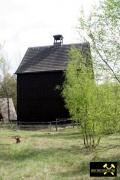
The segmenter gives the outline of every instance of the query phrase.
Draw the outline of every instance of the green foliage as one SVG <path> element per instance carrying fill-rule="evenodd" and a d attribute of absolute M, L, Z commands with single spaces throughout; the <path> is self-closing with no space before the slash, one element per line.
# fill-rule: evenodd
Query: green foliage
<path fill-rule="evenodd" d="M 88 103 L 87 100 L 88 100 L 86 96 L 89 92 L 89 85 L 93 86 L 94 88 L 94 81 L 91 79 L 90 78 L 92 75 L 90 71 L 88 71 L 86 67 L 85 59 L 81 53 L 77 50 L 75 49 L 71 49 L 69 56 L 70 56 L 70 61 L 68 64 L 68 66 L 65 74 L 66 76 L 66 78 L 64 86 L 63 96 L 65 96 L 65 101 L 66 99 L 67 106 L 69 106 L 71 116 L 74 116 L 75 119 L 80 119 L 85 116 L 86 111 L 85 108 Z M 78 106 L 81 105 L 81 106 L 79 109 Z M 87 70 L 87 72 L 85 71 Z"/>
<path fill-rule="evenodd" d="M 16 108 L 16 80 L 15 76 L 10 75 L 12 74 L 6 73 L 1 81 L 0 86 L 1 84 L 0 89 L 0 97 L 4 98 L 9 97 L 7 98 L 12 98 L 15 106 Z M 6 93 L 7 91 L 7 95 Z"/>
<path fill-rule="evenodd" d="M 85 55 L 81 52 L 75 49 L 71 49 L 70 54 L 70 58 L 65 75 L 65 82 L 63 87 L 63 91 L 62 93 L 65 100 L 66 106 L 68 109 L 71 117 L 75 120 L 80 122 L 80 126 L 81 126 L 84 139 L 84 143 L 86 147 L 96 147 L 100 140 L 100 137 L 105 133 L 111 133 L 115 132 L 119 130 L 120 104 L 120 87 L 119 85 L 114 83 L 106 82 L 100 85 L 96 84 L 96 83 L 93 77 L 93 72 L 91 68 L 87 63 L 88 61 L 92 61 L 91 60 L 90 58 L 87 62 Z M 96 143 L 95 141 L 95 137 L 97 138 Z"/>
<path fill-rule="evenodd" d="M 105 79 L 106 77 L 110 79 L 112 79 L 111 78 L 116 80 L 120 83 L 119 75 L 120 69 L 119 59 L 120 49 L 119 36 L 120 38 L 120 28 L 119 30 L 120 24 L 120 1 L 118 0 L 105 0 L 101 1 L 98 7 L 94 7 L 89 17 L 85 17 L 84 12 L 81 13 L 79 30 L 85 33 L 80 33 L 85 35 L 86 40 L 90 42 L 92 54 L 94 57 L 94 66 L 96 78 L 98 81 L 102 78 L 101 77 Z"/>
<path fill-rule="evenodd" d="M 101 112 L 100 117 L 102 122 L 103 120 L 103 125 L 102 132 L 105 133 L 112 133 L 116 132 L 120 130 L 120 124 L 119 120 L 120 116 L 120 85 L 118 84 L 113 83 L 109 82 L 105 82 L 104 84 L 98 86 L 98 92 L 99 100 L 98 109 L 101 105 Z"/>
<path fill-rule="evenodd" d="M 120 19 L 119 20 L 120 16 L 120 13 L 119 15 L 120 9 L 120 1 L 118 0 L 106 0 L 104 6 L 104 10 L 105 14 L 114 25 L 118 25 L 116 24 L 119 23 Z"/>
<path fill-rule="evenodd" d="M 99 123 L 99 121 L 94 122 L 96 120 L 93 116 L 94 109 L 96 105 L 96 96 L 94 96 L 94 94 L 96 90 L 95 82 L 93 78 L 93 72 L 91 68 L 87 65 L 86 56 L 81 52 L 76 49 L 71 49 L 70 54 L 69 53 L 70 58 L 67 69 L 65 75 L 66 78 L 65 81 L 63 89 L 63 96 L 65 100 L 66 106 L 68 109 L 70 114 L 73 119 L 80 122 L 80 126 L 81 126 L 84 138 L 84 143 L 86 147 L 91 145 L 96 145 L 94 143 L 94 139 L 93 135 L 95 135 L 95 131 L 94 131 L 96 122 L 97 123 Z M 88 144 L 88 139 L 90 139 L 90 141 Z M 91 140 L 92 138 L 93 143 L 94 144 L 92 144 Z"/>
<path fill-rule="evenodd" d="M 120 124 L 119 120 L 120 116 L 120 86 L 118 82 L 120 83 L 119 75 L 120 69 L 119 57 L 120 51 L 120 46 L 119 42 L 120 32 L 119 28 L 120 26 L 120 0 L 105 0 L 100 2 L 99 7 L 95 8 L 87 19 L 84 15 L 84 12 L 81 13 L 80 22 L 80 26 L 79 28 L 84 36 L 85 39 L 90 42 L 91 50 L 93 57 L 93 65 L 94 69 L 95 79 L 94 81 L 93 74 L 91 67 L 86 63 L 91 61 L 90 57 L 87 57 L 88 59 L 80 52 L 75 49 L 71 50 L 67 69 L 65 73 L 65 82 L 63 88 L 63 95 L 65 102 L 70 114 L 73 119 L 80 122 L 84 140 L 84 145 L 87 147 L 95 147 L 99 144 L 100 138 L 103 134 L 113 133 L 120 130 Z"/>

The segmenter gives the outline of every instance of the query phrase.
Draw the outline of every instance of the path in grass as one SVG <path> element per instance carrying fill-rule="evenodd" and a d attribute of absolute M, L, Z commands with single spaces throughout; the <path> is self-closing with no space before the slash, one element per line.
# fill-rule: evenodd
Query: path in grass
<path fill-rule="evenodd" d="M 58 132 L 52 132 L 30 131 L 19 131 L 21 130 L 16 131 L 1 129 L 0 132 L 0 180 L 63 180 L 82 180 L 97 179 L 95 178 L 89 178 L 89 164 L 91 160 L 92 162 L 94 157 L 96 154 L 96 161 L 118 161 L 118 178 L 109 178 L 112 179 L 120 179 L 120 135 L 110 135 L 103 138 L 100 145 L 97 150 L 97 154 L 92 153 L 87 151 L 83 146 L 83 142 L 78 130 L 76 129 L 70 129 Z M 19 144 L 15 144 L 14 136 L 20 134 L 22 142 Z M 107 178 L 97 178 L 100 179 L 109 179 Z"/>

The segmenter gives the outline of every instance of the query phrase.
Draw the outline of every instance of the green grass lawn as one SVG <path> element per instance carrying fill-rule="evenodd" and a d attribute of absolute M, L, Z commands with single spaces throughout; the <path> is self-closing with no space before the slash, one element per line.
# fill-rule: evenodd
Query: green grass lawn
<path fill-rule="evenodd" d="M 90 180 L 103 179 L 120 179 L 120 135 L 116 134 L 112 135 L 107 135 L 102 138 L 100 146 L 97 149 L 97 153 L 95 154 L 86 150 L 83 146 L 83 141 L 80 134 L 79 135 L 79 131 L 76 127 L 75 129 L 71 129 L 63 130 L 57 132 L 33 131 L 28 131 L 18 130 L 16 131 L 4 129 L 0 129 L 0 180 L 63 180 L 87 180 L 92 179 Z M 118 161 L 118 177 L 114 178 L 90 178 L 89 173 L 89 165 L 90 161 L 93 161 L 95 155 L 96 157 L 95 161 Z M 21 144 L 15 144 L 15 139 L 12 137 L 16 135 L 21 135 Z"/>

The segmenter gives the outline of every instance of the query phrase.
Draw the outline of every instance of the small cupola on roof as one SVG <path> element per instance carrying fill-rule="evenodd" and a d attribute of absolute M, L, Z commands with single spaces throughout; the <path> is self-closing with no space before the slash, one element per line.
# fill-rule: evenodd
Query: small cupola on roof
<path fill-rule="evenodd" d="M 54 38 L 54 45 L 62 45 L 63 43 L 63 36 L 58 34 L 59 35 L 55 35 L 53 36 Z"/>

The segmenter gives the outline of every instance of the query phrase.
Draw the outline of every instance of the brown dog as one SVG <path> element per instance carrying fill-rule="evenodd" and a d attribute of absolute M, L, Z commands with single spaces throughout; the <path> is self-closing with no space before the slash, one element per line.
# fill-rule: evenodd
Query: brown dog
<path fill-rule="evenodd" d="M 20 138 L 22 137 L 16 136 L 15 135 L 16 144 L 21 142 L 21 139 Z"/>

